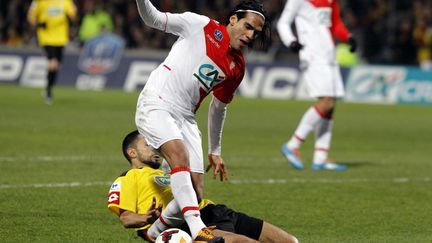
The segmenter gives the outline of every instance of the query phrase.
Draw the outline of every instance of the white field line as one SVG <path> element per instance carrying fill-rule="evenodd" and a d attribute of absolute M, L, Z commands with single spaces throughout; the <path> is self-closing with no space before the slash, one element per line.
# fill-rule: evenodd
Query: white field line
<path fill-rule="evenodd" d="M 229 182 L 233 184 L 292 184 L 290 183 L 297 184 L 309 183 L 328 184 L 353 183 L 369 183 L 373 182 L 390 183 L 432 183 L 432 178 L 428 177 L 422 178 L 417 178 L 397 177 L 399 178 L 378 179 L 364 178 L 330 179 L 303 179 L 299 178 L 285 179 L 263 179 L 257 180 L 253 179 L 239 180 L 230 180 Z"/>
<path fill-rule="evenodd" d="M 29 188 L 54 188 L 75 187 L 82 187 L 99 186 L 103 185 L 104 186 L 108 186 L 112 184 L 114 182 L 106 182 L 100 181 L 98 182 L 74 182 L 54 183 L 48 183 L 42 184 L 44 183 L 28 184 L 0 184 L 0 189 L 10 189 Z"/>
<path fill-rule="evenodd" d="M 39 155 L 37 156 L 0 156 L 0 162 L 8 162 L 25 161 L 29 162 L 34 161 L 40 162 L 65 161 L 75 161 L 94 160 L 100 160 L 115 159 L 119 159 L 113 157 L 93 156 L 75 155 L 57 156 L 43 155 Z"/>
<path fill-rule="evenodd" d="M 384 183 L 394 183 L 398 184 L 409 183 L 432 183 L 432 178 L 427 177 L 423 178 L 416 178 L 398 177 L 400 178 L 378 179 L 362 178 L 340 179 L 303 179 L 299 178 L 285 179 L 265 179 L 257 180 L 253 179 L 239 180 L 230 180 L 229 183 L 234 184 L 261 184 L 265 185 L 272 184 L 303 184 L 308 183 L 329 184 L 352 183 L 373 183 L 377 182 Z M 112 184 L 112 182 L 102 181 L 98 181 L 94 182 L 75 182 L 53 183 L 49 183 L 41 184 L 43 183 L 29 184 L 0 184 L 0 189 L 9 189 L 32 188 L 54 188 L 77 187 L 104 186 L 108 186 Z"/>

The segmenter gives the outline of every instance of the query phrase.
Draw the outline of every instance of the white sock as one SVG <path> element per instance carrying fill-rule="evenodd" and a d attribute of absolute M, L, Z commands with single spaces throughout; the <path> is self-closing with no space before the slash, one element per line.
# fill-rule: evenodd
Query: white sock
<path fill-rule="evenodd" d="M 189 168 L 185 167 L 180 167 L 172 169 L 171 182 L 171 186 L 174 197 L 182 212 L 192 234 L 192 238 L 196 238 L 197 234 L 201 229 L 206 227 L 201 219 L 196 194 L 193 188 L 192 182 L 190 174 Z"/>
<path fill-rule="evenodd" d="M 293 149 L 300 148 L 301 144 L 303 143 L 309 134 L 315 127 L 319 121 L 320 121 L 321 117 L 315 106 L 312 106 L 306 111 L 292 137 L 288 143 L 288 147 L 292 148 Z"/>
<path fill-rule="evenodd" d="M 320 120 L 315 129 L 315 133 L 316 137 L 315 144 L 314 157 L 313 161 L 318 164 L 323 163 L 328 159 L 328 152 L 330 148 L 332 135 L 333 121 L 332 119 L 326 119 L 324 118 Z"/>
<path fill-rule="evenodd" d="M 163 231 L 169 228 L 176 227 L 180 225 L 180 224 L 184 222 L 184 219 L 180 208 L 175 200 L 172 200 L 163 210 L 161 215 L 151 226 L 148 230 L 147 234 L 154 239 Z"/>

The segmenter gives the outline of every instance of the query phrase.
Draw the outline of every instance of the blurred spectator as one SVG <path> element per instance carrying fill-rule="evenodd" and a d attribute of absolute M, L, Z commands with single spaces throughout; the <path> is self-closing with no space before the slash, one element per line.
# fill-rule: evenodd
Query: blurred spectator
<path fill-rule="evenodd" d="M 404 17 L 399 21 L 397 25 L 398 27 L 394 33 L 394 40 L 392 46 L 392 58 L 393 63 L 397 64 L 408 65 L 413 65 L 417 63 L 416 57 L 417 49 L 414 44 L 413 27 L 413 23 L 408 17 Z"/>
<path fill-rule="evenodd" d="M 428 69 L 432 69 L 432 3 L 429 1 L 423 1 L 415 1 L 414 5 L 415 23 L 414 30 L 413 32 L 415 45 L 417 46 L 417 61 L 423 68 Z"/>
<path fill-rule="evenodd" d="M 24 40 L 22 36 L 19 34 L 18 29 L 16 25 L 12 25 L 6 30 L 8 31 L 6 40 L 5 41 L 5 45 L 9 47 L 19 47 L 23 45 L 24 44 Z"/>
<path fill-rule="evenodd" d="M 113 32 L 114 27 L 112 18 L 109 14 L 105 9 L 102 1 L 96 0 L 89 0 L 84 3 L 85 14 L 82 20 L 79 31 L 79 38 L 82 44 L 88 40 L 99 35 L 104 32 Z"/>

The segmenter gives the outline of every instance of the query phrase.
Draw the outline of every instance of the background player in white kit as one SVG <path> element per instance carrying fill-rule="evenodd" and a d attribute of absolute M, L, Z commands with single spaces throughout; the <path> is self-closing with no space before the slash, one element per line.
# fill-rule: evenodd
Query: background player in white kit
<path fill-rule="evenodd" d="M 196 242 L 223 242 L 222 238 L 216 237 L 206 228 L 200 217 L 198 202 L 203 197 L 203 180 L 204 166 L 201 139 L 200 133 L 195 120 L 195 113 L 201 102 L 210 92 L 214 95 L 210 105 L 208 119 L 209 141 L 209 166 L 213 167 L 214 176 L 219 175 L 221 180 L 227 179 L 227 172 L 221 157 L 221 143 L 222 129 L 226 114 L 226 107 L 231 101 L 238 86 L 243 78 L 245 70 L 245 64 L 242 49 L 251 45 L 256 38 L 265 38 L 268 27 L 264 10 L 261 3 L 257 0 L 241 1 L 230 14 L 225 26 L 207 17 L 189 12 L 179 14 L 165 13 L 158 11 L 149 0 L 137 0 L 138 9 L 141 17 L 148 26 L 180 36 L 167 57 L 151 74 L 138 99 L 135 121 L 139 132 L 144 135 L 149 145 L 159 150 L 168 162 L 171 168 L 171 183 L 174 200 L 167 207 L 180 208 Z"/>
<path fill-rule="evenodd" d="M 297 169 L 303 169 L 304 165 L 300 157 L 300 147 L 311 131 L 315 131 L 315 144 L 312 169 L 317 170 L 345 170 L 347 166 L 331 162 L 328 157 L 331 142 L 333 123 L 332 118 L 337 98 L 344 96 L 344 89 L 338 63 L 336 58 L 334 37 L 351 44 L 351 52 L 355 51 L 356 42 L 344 25 L 340 18 L 337 0 L 288 0 L 277 24 L 277 29 L 283 43 L 292 50 L 299 53 L 301 67 L 310 96 L 318 98 L 318 102 L 305 113 L 292 137 L 287 143 L 282 145 L 281 150 L 290 163 Z M 294 35 L 290 25 L 295 21 L 298 39 Z"/>

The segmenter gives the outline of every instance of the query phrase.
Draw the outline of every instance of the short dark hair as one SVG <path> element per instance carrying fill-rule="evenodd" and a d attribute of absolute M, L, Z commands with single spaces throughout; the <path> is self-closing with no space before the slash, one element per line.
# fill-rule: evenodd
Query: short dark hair
<path fill-rule="evenodd" d="M 128 149 L 135 144 L 140 134 L 138 131 L 139 130 L 135 130 L 126 135 L 122 143 L 122 151 L 125 158 L 131 163 L 131 159 L 127 152 Z"/>
<path fill-rule="evenodd" d="M 258 37 L 257 38 L 262 48 L 263 47 L 264 47 L 268 39 L 270 39 L 271 33 L 269 19 L 270 19 L 265 10 L 262 3 L 258 0 L 243 0 L 238 4 L 237 4 L 234 8 L 228 15 L 225 20 L 224 25 L 228 25 L 230 20 L 229 20 L 231 16 L 236 15 L 238 19 L 241 19 L 245 17 L 248 12 L 246 11 L 238 11 L 241 10 L 252 10 L 260 13 L 264 16 L 265 20 L 264 25 L 262 31 Z M 249 44 L 249 47 L 253 48 L 255 40 Z"/>

